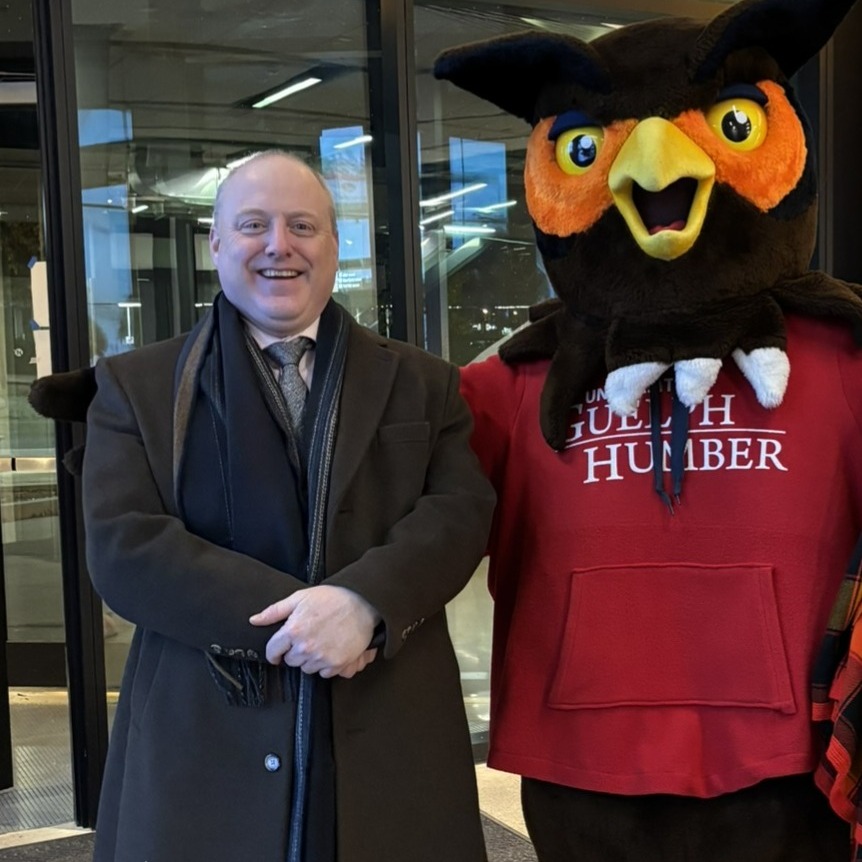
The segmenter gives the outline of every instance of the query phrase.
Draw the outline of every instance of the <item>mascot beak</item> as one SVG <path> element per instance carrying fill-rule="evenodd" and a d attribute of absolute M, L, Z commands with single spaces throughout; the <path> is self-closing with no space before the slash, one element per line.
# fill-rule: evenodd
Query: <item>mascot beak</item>
<path fill-rule="evenodd" d="M 653 116 L 638 123 L 619 152 L 609 172 L 609 187 L 617 208 L 625 220 L 633 237 L 642 250 L 651 257 L 667 261 L 680 257 L 693 246 L 701 232 L 715 178 L 716 166 L 708 155 L 672 123 Z"/>

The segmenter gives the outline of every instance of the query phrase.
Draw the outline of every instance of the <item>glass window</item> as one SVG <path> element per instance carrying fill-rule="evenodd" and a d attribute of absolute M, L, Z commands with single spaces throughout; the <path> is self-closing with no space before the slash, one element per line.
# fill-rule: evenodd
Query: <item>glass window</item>
<path fill-rule="evenodd" d="M 363 2 L 307 2 L 276 7 L 261 0 L 241 4 L 212 0 L 179 3 L 161 0 L 143 5 L 73 0 L 73 10 L 86 269 L 93 359 L 126 350 L 188 330 L 211 302 L 219 286 L 208 255 L 207 237 L 216 185 L 233 164 L 252 152 L 277 146 L 299 154 L 324 174 L 335 196 L 341 239 L 341 258 L 335 296 L 362 322 L 377 326 L 379 266 L 375 254 L 364 6 Z"/>

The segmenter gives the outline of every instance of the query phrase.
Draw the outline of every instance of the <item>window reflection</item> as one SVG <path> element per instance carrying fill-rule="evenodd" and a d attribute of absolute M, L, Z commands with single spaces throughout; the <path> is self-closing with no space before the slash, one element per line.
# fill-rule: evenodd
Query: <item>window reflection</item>
<path fill-rule="evenodd" d="M 379 280 L 384 263 L 375 260 L 375 213 L 370 157 L 371 127 L 368 97 L 365 4 L 357 0 L 317 0 L 278 7 L 260 0 L 240 4 L 211 0 L 156 0 L 141 7 L 72 0 L 79 115 L 85 256 L 93 360 L 188 331 L 212 302 L 218 286 L 206 246 L 215 189 L 231 167 L 250 153 L 269 148 L 290 149 L 321 170 L 334 192 L 341 235 L 341 258 L 335 295 L 359 322 L 376 328 L 385 315 L 379 305 Z"/>

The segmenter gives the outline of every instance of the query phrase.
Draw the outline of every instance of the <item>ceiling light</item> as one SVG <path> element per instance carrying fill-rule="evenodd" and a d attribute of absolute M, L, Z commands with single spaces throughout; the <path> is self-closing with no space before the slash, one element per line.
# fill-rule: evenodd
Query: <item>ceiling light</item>
<path fill-rule="evenodd" d="M 260 109 L 269 106 L 275 102 L 320 83 L 323 79 L 315 77 L 308 77 L 272 93 L 256 102 L 252 104 L 252 108 Z"/>
<path fill-rule="evenodd" d="M 150 207 L 146 204 L 142 204 L 136 206 L 131 209 L 131 212 L 136 214 L 146 210 Z"/>
<path fill-rule="evenodd" d="M 498 210 L 508 208 L 515 205 L 518 202 L 515 200 L 506 201 L 506 202 L 480 207 L 471 208 L 476 211 L 486 214 Z"/>
<path fill-rule="evenodd" d="M 371 135 L 362 135 L 346 141 L 333 145 L 333 149 L 342 149 L 357 145 L 371 142 L 373 139 Z"/>
<path fill-rule="evenodd" d="M 452 192 L 434 197 L 423 201 L 419 201 L 419 206 L 435 206 L 453 198 L 467 194 L 481 189 L 487 187 L 487 183 L 474 183 Z"/>
<path fill-rule="evenodd" d="M 453 225 L 448 224 L 443 226 L 444 233 L 451 235 L 484 235 L 497 233 L 495 228 L 488 227 Z"/>
<path fill-rule="evenodd" d="M 450 216 L 455 214 L 453 208 L 445 211 L 423 219 L 419 221 L 420 226 L 424 226 L 428 224 Z"/>

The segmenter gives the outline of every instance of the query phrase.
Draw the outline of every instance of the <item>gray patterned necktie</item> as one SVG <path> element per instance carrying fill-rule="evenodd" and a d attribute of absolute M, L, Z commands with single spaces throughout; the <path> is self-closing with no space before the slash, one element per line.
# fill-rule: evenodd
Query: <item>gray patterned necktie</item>
<path fill-rule="evenodd" d="M 303 414 L 308 390 L 298 370 L 298 365 L 305 352 L 314 347 L 314 342 L 309 337 L 302 336 L 288 341 L 282 341 L 271 344 L 262 351 L 278 368 L 277 382 L 284 398 L 293 427 L 297 434 L 301 432 Z"/>

